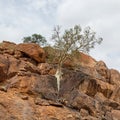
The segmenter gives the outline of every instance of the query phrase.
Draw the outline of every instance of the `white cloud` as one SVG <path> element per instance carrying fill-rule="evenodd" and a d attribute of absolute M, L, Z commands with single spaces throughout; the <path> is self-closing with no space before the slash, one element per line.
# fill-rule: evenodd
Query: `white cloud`
<path fill-rule="evenodd" d="M 112 67 L 120 70 L 120 49 L 119 44 L 120 46 L 120 35 L 119 31 L 120 27 L 119 20 L 120 22 L 120 1 L 118 0 L 18 0 L 0 0 L 0 41 L 5 40 L 9 40 L 17 43 L 22 42 L 21 39 L 25 36 L 31 35 L 31 34 L 35 33 L 39 33 L 43 35 L 48 38 L 50 38 L 54 25 L 62 25 L 64 29 L 65 28 L 71 27 L 76 24 L 80 24 L 83 28 L 88 25 L 94 30 L 97 32 L 97 35 L 103 37 L 104 40 L 102 44 L 91 51 L 91 55 L 98 60 L 104 60 L 110 68 Z"/>
<path fill-rule="evenodd" d="M 84 29 L 85 26 L 89 26 L 97 32 L 97 35 L 103 37 L 104 41 L 103 42 L 100 46 L 96 46 L 96 48 L 95 49 L 91 51 L 91 55 L 97 59 L 98 60 L 104 60 L 110 68 L 113 67 L 120 70 L 120 46 L 119 48 L 120 42 L 120 36 L 119 32 L 120 26 L 119 22 L 120 20 L 120 1 L 118 0 L 83 0 L 65 0 L 59 7 L 57 13 L 57 19 L 58 23 L 66 27 L 70 27 L 76 24 L 80 24 Z M 112 57 L 115 53 L 116 57 Z"/>
<path fill-rule="evenodd" d="M 23 0 L 19 1 L 13 0 L 12 1 L 6 0 L 1 0 L 0 3 L 0 27 L 1 25 L 0 34 L 0 40 L 1 42 L 4 38 L 5 39 L 15 42 L 22 42 L 21 40 L 24 36 L 33 34 L 34 33 L 39 33 L 48 37 L 51 36 L 47 34 L 50 34 L 52 27 L 51 29 L 52 19 L 54 15 L 53 13 L 52 15 L 53 8 L 52 3 L 54 6 L 58 4 L 57 3 L 56 0 L 55 0 L 51 3 L 50 4 L 51 0 Z"/>

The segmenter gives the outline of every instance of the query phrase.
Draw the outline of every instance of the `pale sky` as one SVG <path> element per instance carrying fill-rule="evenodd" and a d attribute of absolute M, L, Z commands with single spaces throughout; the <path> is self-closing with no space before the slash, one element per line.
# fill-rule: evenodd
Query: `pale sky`
<path fill-rule="evenodd" d="M 96 46 L 95 49 L 91 50 L 90 55 L 96 59 L 97 61 L 101 60 L 105 61 L 105 62 L 109 68 L 113 68 L 119 70 L 120 72 L 120 17 L 120 0 L 0 0 L 0 43 L 4 40 L 12 41 L 13 42 L 18 43 L 22 42 L 23 37 L 31 35 L 35 33 L 40 34 L 47 38 L 50 41 L 51 36 L 53 28 L 56 25 L 60 25 L 65 29 L 71 27 L 72 27 L 77 24 L 78 24 L 83 28 L 87 26 L 90 26 L 93 30 L 97 32 L 97 36 L 99 37 L 99 36 L 103 38 L 103 42 L 100 46 Z"/>

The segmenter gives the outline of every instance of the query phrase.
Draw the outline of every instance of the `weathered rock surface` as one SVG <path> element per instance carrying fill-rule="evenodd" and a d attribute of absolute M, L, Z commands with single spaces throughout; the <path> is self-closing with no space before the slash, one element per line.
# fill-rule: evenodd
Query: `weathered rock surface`
<path fill-rule="evenodd" d="M 5 80 L 7 76 L 6 77 L 8 70 L 9 66 L 9 62 L 7 56 L 5 55 L 1 55 L 0 53 L 0 81 L 4 81 Z"/>
<path fill-rule="evenodd" d="M 21 52 L 22 52 L 26 55 L 30 57 L 38 62 L 42 62 L 40 63 L 45 62 L 45 53 L 43 49 L 41 48 L 40 47 L 40 46 L 34 43 L 31 43 L 27 44 L 23 43 L 16 46 L 18 47 L 16 49 Z"/>
<path fill-rule="evenodd" d="M 4 42 L 0 44 L 0 120 L 120 120 L 120 73 L 116 70 L 108 68 L 102 60 L 98 62 L 89 56 L 82 54 L 82 57 L 83 61 L 81 65 L 75 57 L 74 64 L 76 60 L 76 65 L 80 66 L 76 69 L 68 69 L 66 64 L 62 69 L 63 70 L 63 74 L 60 86 L 60 90 L 58 94 L 57 88 L 57 84 L 56 79 L 54 75 L 56 71 L 56 64 L 52 63 L 53 64 L 45 63 L 45 54 L 44 50 L 37 45 L 33 44 L 22 44 L 16 45 L 16 44 L 4 41 Z"/>

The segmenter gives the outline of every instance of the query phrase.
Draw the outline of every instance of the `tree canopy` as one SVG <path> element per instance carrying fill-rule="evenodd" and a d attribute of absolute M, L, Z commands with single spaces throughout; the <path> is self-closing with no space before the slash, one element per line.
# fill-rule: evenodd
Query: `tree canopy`
<path fill-rule="evenodd" d="M 62 72 L 61 68 L 64 62 L 69 55 L 71 53 L 75 51 L 81 51 L 85 53 L 89 53 L 89 52 L 92 47 L 93 49 L 96 44 L 100 44 L 102 42 L 102 38 L 96 38 L 96 33 L 93 31 L 92 31 L 90 27 L 87 27 L 82 31 L 81 27 L 79 25 L 75 25 L 74 27 L 67 30 L 65 30 L 63 34 L 61 34 L 60 27 L 61 26 L 56 26 L 54 29 L 53 36 L 52 34 L 52 38 L 54 41 L 54 47 L 57 51 L 56 56 L 58 59 L 58 67 L 55 75 L 57 79 L 57 83 L 58 91 L 60 90 L 60 81 L 62 78 Z"/>
<path fill-rule="evenodd" d="M 51 49 L 52 51 L 55 50 L 53 57 L 54 55 L 57 58 L 58 62 L 57 61 L 58 65 L 57 70 L 55 76 L 57 78 L 57 82 L 58 92 L 60 88 L 60 81 L 62 78 L 62 71 L 61 69 L 63 64 L 68 57 L 69 56 L 73 53 L 80 51 L 85 53 L 89 53 L 90 49 L 94 48 L 96 44 L 100 44 L 102 42 L 102 38 L 97 38 L 96 36 L 96 32 L 93 31 L 90 27 L 86 27 L 86 28 L 82 30 L 83 29 L 79 26 L 81 25 L 75 25 L 73 28 L 67 29 L 63 32 L 61 32 L 61 27 L 59 26 L 54 27 L 54 32 L 53 30 L 52 38 L 54 46 L 53 45 L 53 50 Z M 33 34 L 32 36 L 24 37 L 23 40 L 24 43 L 34 43 L 38 44 L 43 47 L 47 45 L 47 43 L 46 38 L 39 34 Z"/>
<path fill-rule="evenodd" d="M 92 31 L 90 27 L 87 27 L 82 31 L 81 27 L 79 25 L 75 25 L 74 27 L 67 30 L 65 30 L 63 34 L 61 34 L 60 27 L 61 26 L 56 26 L 54 29 L 53 36 L 52 34 L 52 38 L 54 41 L 54 48 L 58 50 L 60 52 L 56 54 L 59 59 L 59 64 L 62 64 L 65 59 L 67 58 L 68 54 L 73 52 L 74 51 L 80 51 L 85 53 L 89 53 L 90 49 L 94 48 L 96 44 L 100 44 L 102 42 L 102 38 L 96 38 L 96 32 Z"/>
<path fill-rule="evenodd" d="M 45 46 L 47 44 L 47 40 L 45 39 L 46 38 L 39 34 L 33 34 L 32 36 L 28 36 L 23 38 L 23 42 L 26 43 L 35 43 L 40 45 L 41 46 Z"/>

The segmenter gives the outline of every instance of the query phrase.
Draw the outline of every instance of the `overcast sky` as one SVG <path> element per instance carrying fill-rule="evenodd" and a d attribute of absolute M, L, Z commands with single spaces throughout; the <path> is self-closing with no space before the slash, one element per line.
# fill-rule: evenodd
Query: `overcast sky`
<path fill-rule="evenodd" d="M 102 44 L 91 51 L 90 54 L 93 57 L 97 60 L 101 60 L 105 61 L 105 62 L 109 68 L 114 68 L 120 71 L 120 0 L 0 0 L 0 43 L 4 40 L 8 40 L 17 43 L 19 43 L 23 41 L 21 39 L 25 36 L 32 35 L 33 33 L 37 33 L 41 34 L 47 38 L 49 41 L 51 36 L 53 28 L 55 25 L 59 25 L 63 26 L 64 30 L 66 28 L 72 27 L 76 24 L 80 24 L 83 29 L 86 26 L 90 26 L 93 30 L 97 32 L 97 35 L 103 38 L 103 40 Z"/>

